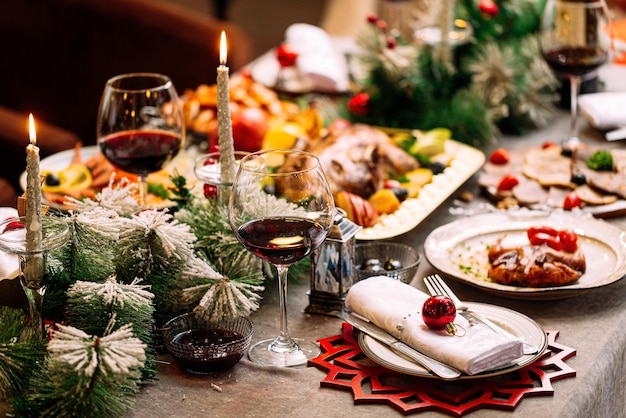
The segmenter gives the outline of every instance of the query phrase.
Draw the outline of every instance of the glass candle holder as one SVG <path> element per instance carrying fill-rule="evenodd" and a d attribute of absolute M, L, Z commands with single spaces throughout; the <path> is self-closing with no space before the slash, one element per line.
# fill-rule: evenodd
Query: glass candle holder
<path fill-rule="evenodd" d="M 220 155 L 219 152 L 213 152 L 201 156 L 196 159 L 194 166 L 194 172 L 197 178 L 204 183 L 204 195 L 208 198 L 216 198 L 220 204 L 226 206 L 228 203 L 232 182 L 222 182 L 221 177 L 221 168 L 219 160 Z M 235 163 L 235 173 L 240 161 L 250 153 L 241 151 L 234 151 Z"/>
<path fill-rule="evenodd" d="M 26 217 L 9 218 L 0 223 L 0 250 L 16 256 L 16 261 L 19 267 L 19 280 L 28 301 L 30 313 L 33 325 L 43 331 L 44 327 L 42 312 L 42 306 L 45 289 L 42 283 L 42 279 L 47 272 L 47 264 L 48 254 L 64 245 L 70 237 L 70 230 L 68 225 L 64 220 L 44 215 L 42 219 L 42 244 L 39 250 L 30 250 L 27 245 L 26 238 Z M 33 264 L 36 268 L 32 268 Z"/>

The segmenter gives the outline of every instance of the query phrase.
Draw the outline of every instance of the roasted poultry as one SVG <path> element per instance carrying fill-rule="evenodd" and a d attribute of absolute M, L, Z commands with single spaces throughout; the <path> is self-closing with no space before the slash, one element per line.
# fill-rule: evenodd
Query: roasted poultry
<path fill-rule="evenodd" d="M 366 125 L 354 125 L 305 144 L 306 150 L 318 156 L 322 167 L 330 184 L 331 189 L 334 195 L 340 191 L 346 191 L 367 198 L 382 187 L 385 179 L 405 173 L 418 167 L 418 162 L 404 151 L 396 146 L 384 132 Z"/>
<path fill-rule="evenodd" d="M 489 248 L 488 257 L 491 264 L 488 273 L 489 278 L 495 282 L 502 284 L 527 287 L 541 287 L 562 286 L 577 281 L 584 273 L 586 269 L 586 262 L 585 257 L 580 248 L 574 252 L 555 250 L 546 245 L 527 245 L 511 248 L 506 248 L 501 245 L 501 240 Z"/>

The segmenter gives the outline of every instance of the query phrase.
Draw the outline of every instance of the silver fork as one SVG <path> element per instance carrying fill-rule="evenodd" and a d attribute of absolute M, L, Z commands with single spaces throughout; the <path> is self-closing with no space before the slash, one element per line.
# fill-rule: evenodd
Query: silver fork
<path fill-rule="evenodd" d="M 446 296 L 452 300 L 458 312 L 470 322 L 475 321 L 480 322 L 491 329 L 495 332 L 510 339 L 521 341 L 523 344 L 523 350 L 524 354 L 533 354 L 537 353 L 539 349 L 535 346 L 512 334 L 480 314 L 472 310 L 459 299 L 438 274 L 434 274 L 426 277 L 424 280 L 426 286 L 431 294 L 432 295 L 441 295 Z"/>

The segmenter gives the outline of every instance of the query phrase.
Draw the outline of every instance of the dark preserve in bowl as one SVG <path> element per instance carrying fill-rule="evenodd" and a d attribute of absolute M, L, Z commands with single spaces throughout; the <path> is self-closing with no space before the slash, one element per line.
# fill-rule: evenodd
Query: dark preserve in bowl
<path fill-rule="evenodd" d="M 192 373 L 211 373 L 226 370 L 234 366 L 242 357 L 249 346 L 253 329 L 253 325 L 248 319 L 243 317 L 218 321 L 207 322 L 197 318 L 192 312 L 170 320 L 163 328 L 164 343 L 168 351 L 181 367 Z"/>

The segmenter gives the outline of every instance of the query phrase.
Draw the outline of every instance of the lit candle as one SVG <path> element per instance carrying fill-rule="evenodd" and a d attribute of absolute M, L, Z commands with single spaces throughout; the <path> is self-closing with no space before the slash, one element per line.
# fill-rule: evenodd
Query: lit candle
<path fill-rule="evenodd" d="M 229 91 L 228 87 L 229 79 L 229 69 L 226 65 L 227 57 L 227 49 L 225 32 L 222 30 L 220 42 L 220 64 L 217 69 L 217 93 L 218 139 L 220 154 L 221 183 L 232 184 L 235 175 L 234 166 L 234 146 L 232 134 L 232 126 L 229 102 Z"/>
<path fill-rule="evenodd" d="M 39 148 L 36 145 L 36 133 L 33 115 L 29 114 L 29 128 L 30 142 L 26 148 L 27 154 L 26 160 L 27 166 L 26 211 L 26 250 L 30 253 L 39 253 L 28 257 L 25 264 L 24 271 L 27 281 L 34 280 L 41 280 L 43 273 L 43 258 L 41 254 L 42 242 L 41 195 L 40 166 Z"/>

